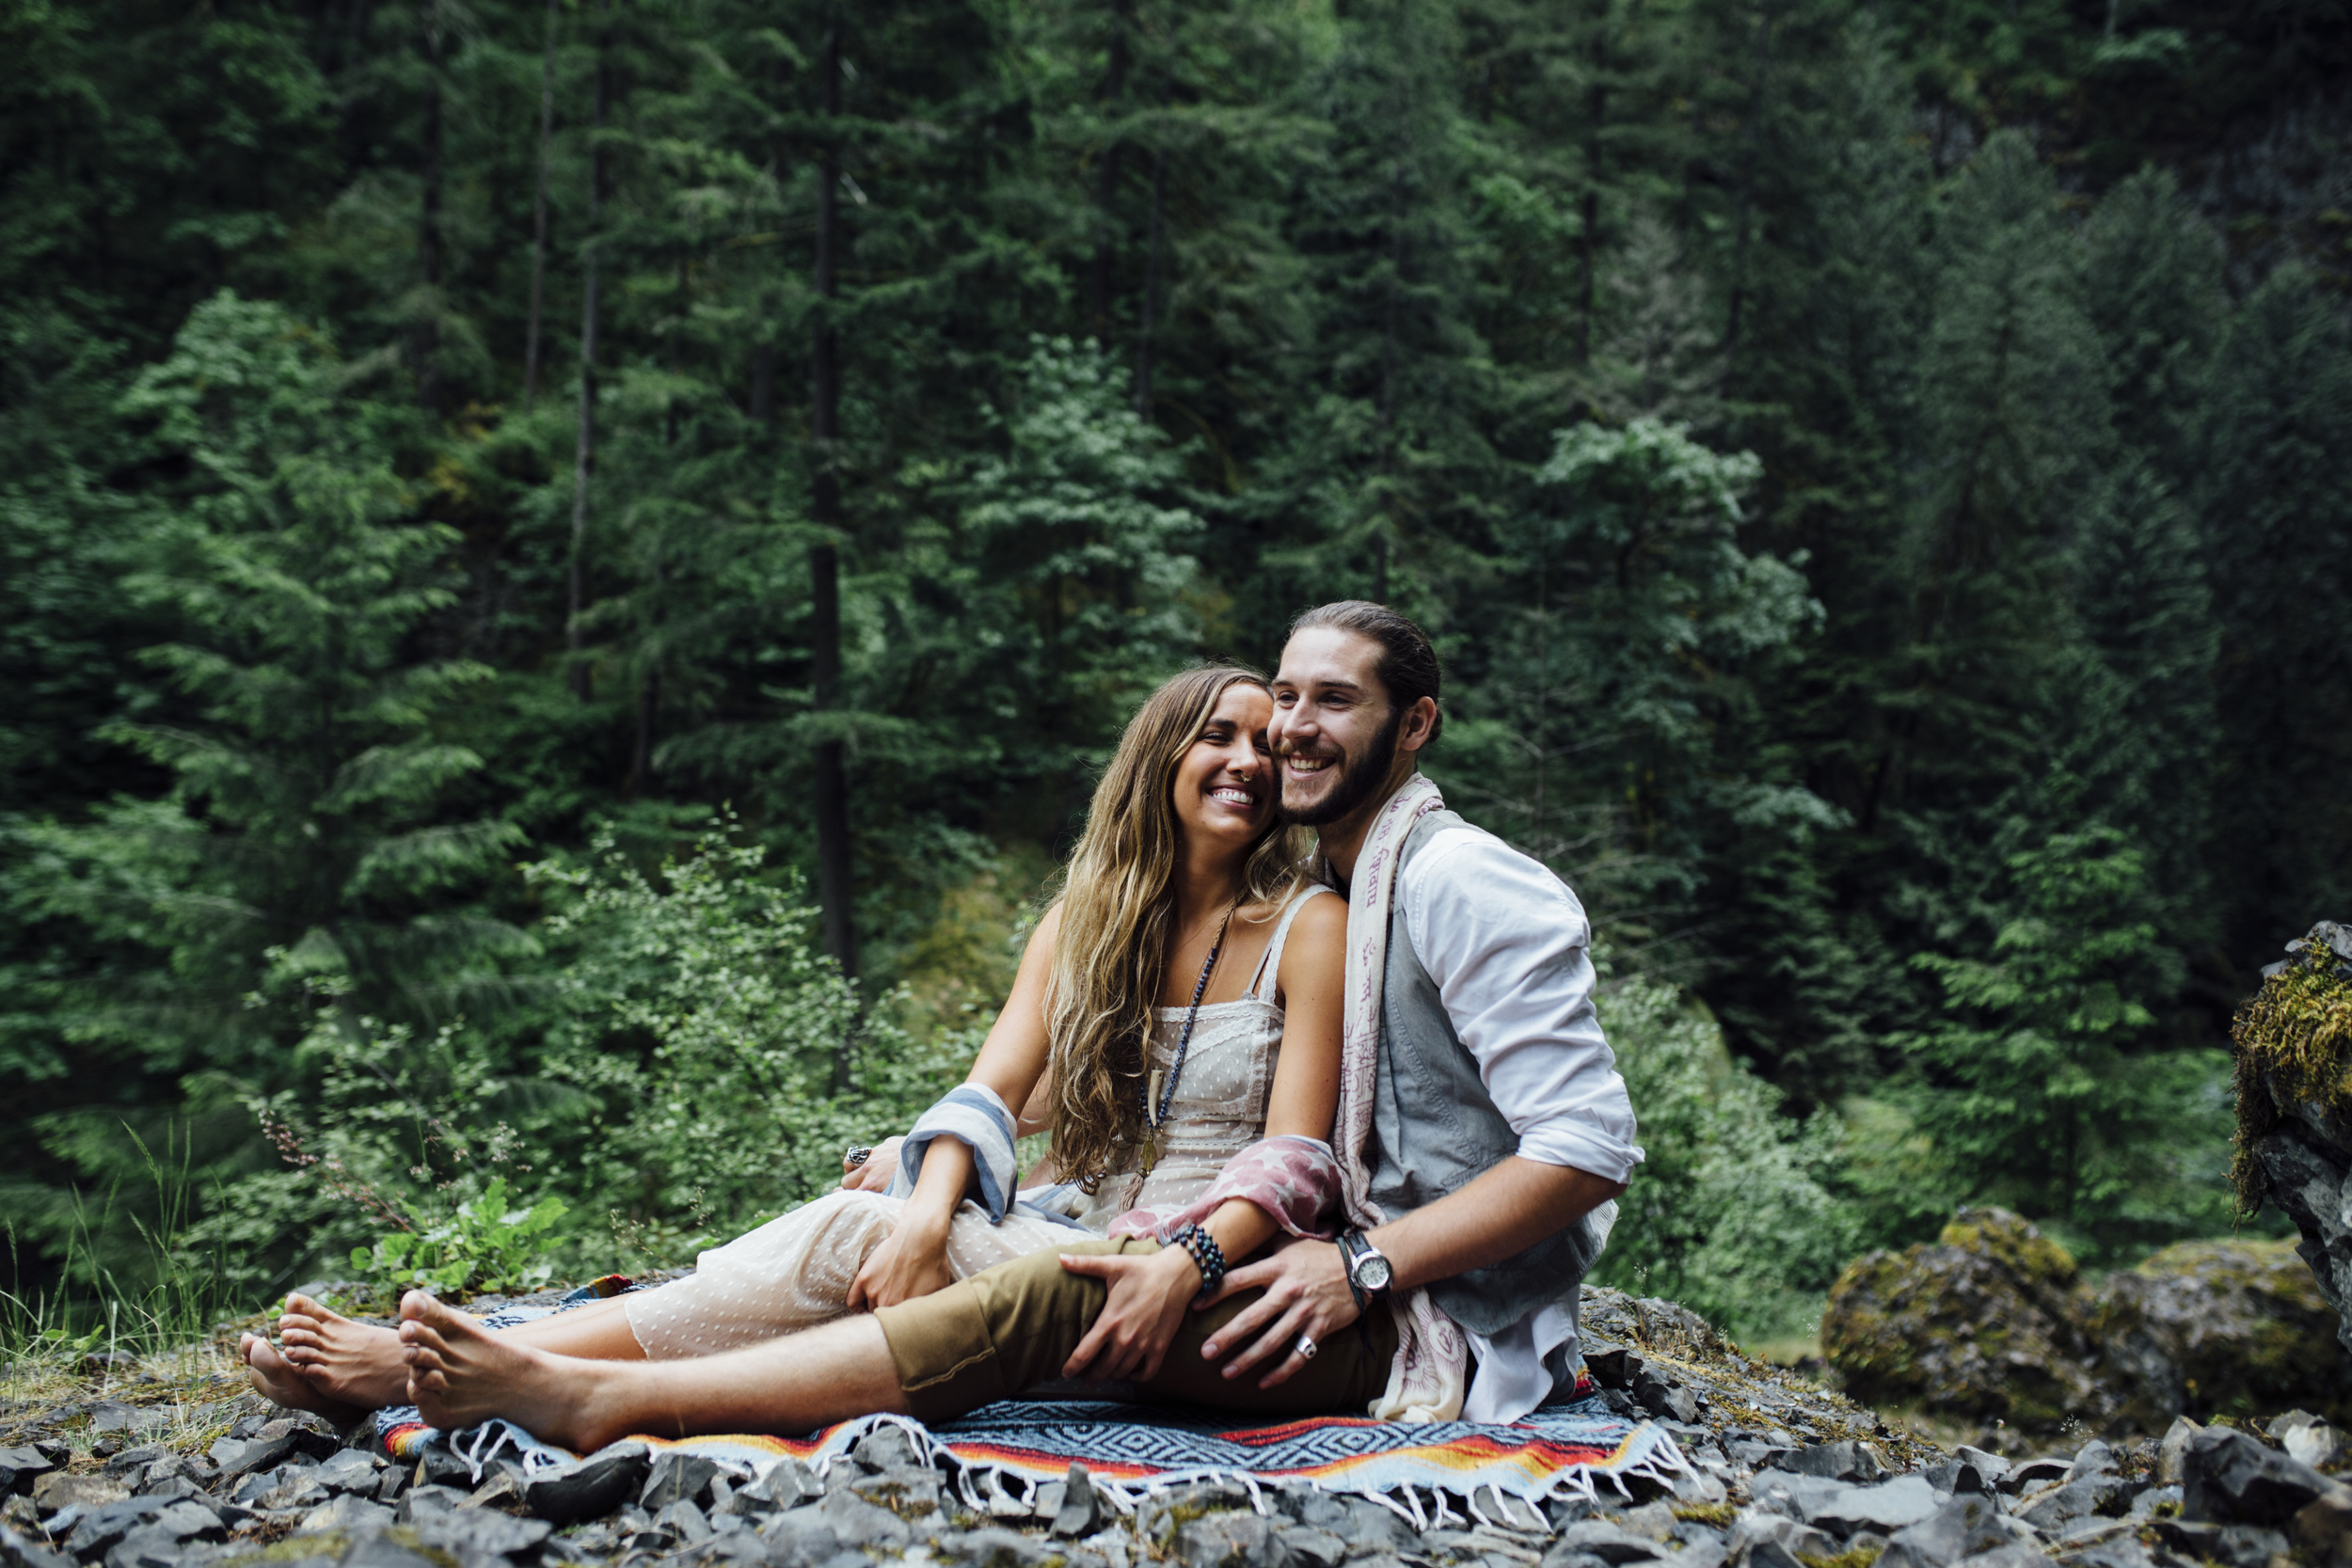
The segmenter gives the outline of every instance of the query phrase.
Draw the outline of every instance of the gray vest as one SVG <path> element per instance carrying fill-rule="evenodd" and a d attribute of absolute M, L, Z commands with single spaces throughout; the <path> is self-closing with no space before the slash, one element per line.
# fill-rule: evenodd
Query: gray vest
<path fill-rule="evenodd" d="M 1462 1043 L 1392 902 L 1387 948 L 1379 1064 L 1374 1098 L 1370 1196 L 1391 1220 L 1452 1193 L 1518 1149 L 1518 1138 L 1484 1085 L 1475 1059 Z M 1578 1287 L 1600 1252 L 1600 1233 L 1585 1216 L 1516 1255 L 1430 1286 L 1433 1302 L 1461 1327 L 1485 1335 L 1497 1334 L 1542 1305 L 1575 1300 Z M 1398 876 L 1436 832 L 1463 824 L 1458 814 L 1440 810 L 1424 816 L 1408 834 L 1399 857 Z"/>

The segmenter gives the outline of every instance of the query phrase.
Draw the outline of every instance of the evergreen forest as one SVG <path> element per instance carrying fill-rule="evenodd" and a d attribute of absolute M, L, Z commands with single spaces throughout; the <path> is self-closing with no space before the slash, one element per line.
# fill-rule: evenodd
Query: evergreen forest
<path fill-rule="evenodd" d="M 425 1278 L 455 1291 L 665 1265 L 806 1197 L 961 1074 L 1126 712 L 1162 675 L 1203 657 L 1272 664 L 1292 613 L 1335 597 L 1392 602 L 1437 637 L 1451 716 L 1428 767 L 1455 807 L 1560 871 L 1593 914 L 1611 1029 L 1649 1148 L 1606 1264 L 1608 1281 L 1683 1299 L 1752 1338 L 1805 1334 L 1836 1271 L 1861 1249 L 1931 1236 L 1959 1203 L 2017 1208 L 2100 1268 L 2246 1224 L 2227 1196 L 2229 1018 L 2288 938 L 2352 910 L 2352 12 L 2324 0 L 0 0 L 0 1198 L 12 1329 L 76 1334 L 122 1306 L 210 1320 L 310 1280 Z"/>

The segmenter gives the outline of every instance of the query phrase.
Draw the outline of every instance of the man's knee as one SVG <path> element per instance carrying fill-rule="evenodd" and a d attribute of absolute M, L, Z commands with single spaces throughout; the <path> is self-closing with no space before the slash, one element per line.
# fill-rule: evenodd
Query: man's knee
<path fill-rule="evenodd" d="M 1031 1253 L 983 1271 L 931 1295 L 877 1311 L 902 1387 L 917 1418 L 943 1420 L 1056 1377 L 1107 1300 L 1107 1288 L 1098 1279 L 1072 1274 L 1058 1261 L 1063 1253 L 1113 1253 L 1157 1249 L 1152 1243 L 1089 1240 Z"/>

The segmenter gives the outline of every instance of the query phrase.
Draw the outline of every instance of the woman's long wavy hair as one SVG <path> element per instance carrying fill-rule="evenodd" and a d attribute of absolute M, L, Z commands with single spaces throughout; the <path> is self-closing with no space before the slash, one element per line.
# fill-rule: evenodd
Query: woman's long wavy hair
<path fill-rule="evenodd" d="M 1141 1072 L 1175 923 L 1173 882 L 1183 832 L 1172 797 L 1179 762 L 1203 732 L 1224 693 L 1238 683 L 1266 688 L 1264 677 L 1242 666 L 1210 665 L 1184 672 L 1161 685 L 1131 720 L 1095 789 L 1085 828 L 1066 872 L 1046 1011 L 1052 1078 L 1051 1134 L 1058 1178 L 1092 1189 L 1142 1137 Z M 1248 847 L 1240 872 L 1243 905 L 1279 902 L 1302 876 L 1303 834 L 1276 816 Z"/>

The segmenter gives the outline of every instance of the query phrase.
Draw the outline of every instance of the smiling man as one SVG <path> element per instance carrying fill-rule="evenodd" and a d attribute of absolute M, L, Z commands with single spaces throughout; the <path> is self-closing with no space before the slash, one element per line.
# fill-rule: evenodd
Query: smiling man
<path fill-rule="evenodd" d="M 1588 925 L 1576 896 L 1546 867 L 1448 811 L 1418 767 L 1442 730 L 1439 666 L 1425 634 L 1382 605 L 1348 600 L 1310 610 L 1294 622 L 1273 686 L 1276 710 L 1268 730 L 1287 816 L 1317 830 L 1325 878 L 1349 896 L 1348 1059 L 1337 1143 L 1354 1225 L 1336 1247 L 1297 1244 L 1232 1274 L 1227 1290 L 1264 1289 L 1203 1351 L 1249 1360 L 1283 1354 L 1265 1381 L 1279 1384 L 1325 1350 L 1361 1354 L 1364 1336 L 1342 1332 L 1368 1310 L 1390 1310 L 1402 1330 L 1388 1390 L 1375 1415 L 1509 1422 L 1571 1386 L 1581 1362 L 1576 1314 L 1580 1283 L 1597 1257 L 1640 1150 L 1629 1099 L 1595 1016 Z"/>

